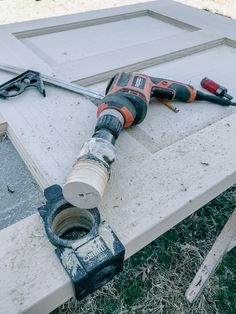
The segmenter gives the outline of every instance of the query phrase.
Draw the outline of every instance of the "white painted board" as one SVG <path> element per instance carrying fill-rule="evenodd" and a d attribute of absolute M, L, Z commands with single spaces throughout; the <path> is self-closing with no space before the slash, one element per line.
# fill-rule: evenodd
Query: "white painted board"
<path fill-rule="evenodd" d="M 192 84 L 199 89 L 200 79 L 207 75 L 227 86 L 231 94 L 236 96 L 234 78 L 236 74 L 235 51 L 236 30 L 234 21 L 168 1 L 157 1 L 139 5 L 6 26 L 1 28 L 0 39 L 4 41 L 4 46 L 0 53 L 0 63 L 9 63 L 13 60 L 15 66 L 30 67 L 61 78 L 82 83 L 102 92 L 108 78 L 119 69 L 139 70 L 153 76 L 169 78 Z M 126 247 L 126 259 L 230 186 L 236 181 L 235 153 L 236 115 L 235 109 L 205 103 L 191 104 L 177 103 L 180 113 L 176 114 L 153 99 L 146 119 L 142 124 L 122 133 L 117 143 L 117 159 L 113 168 L 113 173 L 99 210 Z M 7 133 L 42 188 L 54 183 L 63 184 L 83 143 L 92 133 L 96 118 L 96 107 L 84 97 L 53 87 L 47 87 L 47 98 L 41 97 L 36 90 L 29 90 L 20 97 L 0 103 L 0 112 L 8 124 Z M 54 255 L 52 245 L 46 240 L 39 215 L 34 215 L 1 231 L 0 283 L 3 288 L 0 292 L 0 313 L 46 313 L 68 299 L 73 292 L 68 278 Z M 131 24 L 129 36 L 134 35 L 134 28 L 143 33 L 143 41 L 136 35 L 129 42 L 124 36 L 124 27 Z M 11 75 L 0 72 L 0 83 L 6 81 Z M 18 59 L 13 59 L 9 54 L 14 48 L 18 50 Z M 112 38 L 113 30 L 119 40 L 120 46 Z M 96 35 L 95 41 L 91 43 L 91 28 Z M 140 20 L 145 20 L 144 27 L 140 31 Z M 122 33 L 115 28 L 118 22 Z M 148 34 L 153 27 L 155 34 Z M 104 46 L 105 41 L 111 45 Z"/>

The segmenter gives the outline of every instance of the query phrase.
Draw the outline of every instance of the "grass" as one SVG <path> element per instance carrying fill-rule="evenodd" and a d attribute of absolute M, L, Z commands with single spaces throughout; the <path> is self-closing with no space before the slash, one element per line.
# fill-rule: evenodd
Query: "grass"
<path fill-rule="evenodd" d="M 57 314 L 73 313 L 84 314 L 125 314 L 168 313 L 212 314 L 219 313 L 230 314 L 236 313 L 236 249 L 228 253 L 198 300 L 192 305 L 185 300 L 184 294 L 199 267 L 231 213 L 236 204 L 236 186 L 229 189 L 200 209 L 192 215 L 157 239 L 126 261 L 123 272 L 99 291 L 78 303 L 73 298 L 52 313 Z"/>

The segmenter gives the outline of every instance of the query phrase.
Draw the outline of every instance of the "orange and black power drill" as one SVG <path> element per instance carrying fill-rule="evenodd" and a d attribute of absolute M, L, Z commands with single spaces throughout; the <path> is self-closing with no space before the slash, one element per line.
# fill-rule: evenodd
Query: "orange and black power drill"
<path fill-rule="evenodd" d="M 157 97 L 166 100 L 178 100 L 184 102 L 190 103 L 196 100 L 208 101 L 225 106 L 236 105 L 231 100 L 215 96 L 209 95 L 195 89 L 193 86 L 175 81 L 160 78 L 156 78 L 140 73 L 126 73 L 122 72 L 115 75 L 110 81 L 106 89 L 106 95 L 99 105 L 97 113 L 98 117 L 98 122 L 95 130 L 99 130 L 103 126 L 107 126 L 107 122 L 106 114 L 114 110 L 119 112 L 122 116 L 120 128 L 125 128 L 142 122 L 145 118 L 151 97 Z M 120 130 L 117 129 L 112 131 L 116 137 Z"/>
<path fill-rule="evenodd" d="M 203 93 L 190 85 L 161 78 L 156 78 L 140 73 L 126 73 L 122 72 L 115 75 L 110 81 L 106 89 L 106 95 L 98 105 L 97 116 L 98 117 L 93 136 L 84 145 L 78 158 L 76 166 L 71 178 L 65 186 L 64 191 L 65 198 L 74 205 L 83 207 L 88 206 L 97 206 L 102 195 L 106 181 L 104 178 L 109 178 L 110 171 L 110 167 L 115 158 L 115 151 L 114 144 L 122 129 L 142 122 L 146 116 L 151 96 L 169 101 L 174 100 L 190 103 L 196 100 L 204 100 L 226 106 L 235 105 L 231 100 Z M 85 171 L 88 171 L 88 167 L 95 169 L 95 163 L 98 168 L 94 171 L 94 175 L 89 176 L 93 178 L 88 180 L 84 176 Z M 102 173 L 99 178 L 97 173 Z M 98 182 L 103 182 L 103 187 L 101 188 L 101 183 Z M 82 167 L 84 167 L 82 175 Z M 76 189 L 74 186 L 76 181 Z"/>

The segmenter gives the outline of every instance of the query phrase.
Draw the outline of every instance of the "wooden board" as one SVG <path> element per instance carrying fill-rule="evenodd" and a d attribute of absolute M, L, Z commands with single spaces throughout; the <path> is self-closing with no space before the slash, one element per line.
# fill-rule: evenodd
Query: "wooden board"
<path fill-rule="evenodd" d="M 164 77 L 190 83 L 200 89 L 199 80 L 207 75 L 227 86 L 231 94 L 236 96 L 236 88 L 233 82 L 236 72 L 235 56 L 236 52 L 236 22 L 228 19 L 168 1 L 157 1 L 138 5 L 5 26 L 1 28 L 0 38 L 6 43 L 0 53 L 0 63 L 10 63 L 15 66 L 28 67 L 71 81 L 76 81 L 102 92 L 108 78 L 119 69 L 139 70 L 157 77 Z M 113 174 L 101 205 L 99 209 L 126 247 L 126 259 L 233 184 L 236 180 L 236 169 L 235 156 L 236 110 L 205 103 L 188 105 L 178 102 L 179 113 L 175 114 L 162 105 L 152 101 L 147 119 L 140 125 L 122 133 L 117 143 L 117 160 L 113 168 Z M 47 98 L 41 97 L 36 90 L 29 90 L 20 97 L 0 103 L 0 112 L 8 123 L 8 135 L 42 188 L 54 183 L 63 184 L 82 145 L 92 132 L 96 119 L 96 108 L 88 99 L 54 87 L 47 87 Z M 27 312 L 32 313 L 46 313 L 68 299 L 73 293 L 69 280 L 56 258 L 51 245 L 46 239 L 39 215 L 34 215 L 1 231 L 0 280 L 2 287 L 0 294 L 0 312 L 7 313 Z M 0 84 L 12 76 L 0 71 Z M 124 38 L 124 29 L 129 26 L 128 39 Z M 133 32 L 134 27 L 141 33 L 140 37 Z M 15 48 L 18 52 L 16 59 L 12 58 Z M 113 39 L 113 33 L 118 40 Z"/>
<path fill-rule="evenodd" d="M 6 134 L 7 128 L 7 122 L 6 121 L 0 113 L 0 135 L 4 134 L 5 132 Z"/>

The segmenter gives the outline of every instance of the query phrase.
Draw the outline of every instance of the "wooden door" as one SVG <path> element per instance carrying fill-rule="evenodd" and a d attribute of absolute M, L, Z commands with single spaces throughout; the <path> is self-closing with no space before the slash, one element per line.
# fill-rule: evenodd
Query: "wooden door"
<path fill-rule="evenodd" d="M 33 69 L 104 92 L 107 80 L 116 72 L 122 70 L 142 71 L 153 76 L 173 79 L 192 84 L 200 90 L 200 80 L 205 76 L 209 76 L 227 86 L 232 95 L 236 96 L 234 80 L 236 72 L 236 34 L 235 21 L 165 0 L 130 6 L 4 26 L 0 28 L 0 37 L 3 47 L 0 52 L 0 62 Z M 222 107 L 204 102 L 195 104 L 177 103 L 180 113 L 176 114 L 153 99 L 146 119 L 142 124 L 123 132 L 117 143 L 117 159 L 114 165 L 112 176 L 100 207 L 101 212 L 126 247 L 126 259 L 233 184 L 236 178 L 235 145 L 236 114 L 234 108 Z M 0 109 L 4 121 L 8 123 L 7 133 L 42 188 L 54 183 L 63 184 L 83 143 L 92 133 L 96 118 L 96 106 L 86 98 L 58 88 L 47 86 L 47 99 L 42 99 L 33 89 L 9 102 L 1 102 Z M 32 310 L 36 313 L 45 313 L 68 299 L 73 293 L 68 279 L 53 253 L 53 249 L 45 236 L 39 215 L 34 215 L 1 231 L 2 258 L 9 260 L 15 257 L 14 267 L 7 266 L 0 281 L 10 277 L 2 294 L 0 308 L 12 313 Z M 12 294 L 16 296 L 20 288 L 21 302 L 13 301 Z M 3 83 L 10 75 L 0 71 L 0 79 Z M 19 233 L 19 239 L 7 246 L 11 238 Z M 19 268 L 26 261 L 27 267 Z M 41 265 L 47 265 L 44 270 Z"/>

